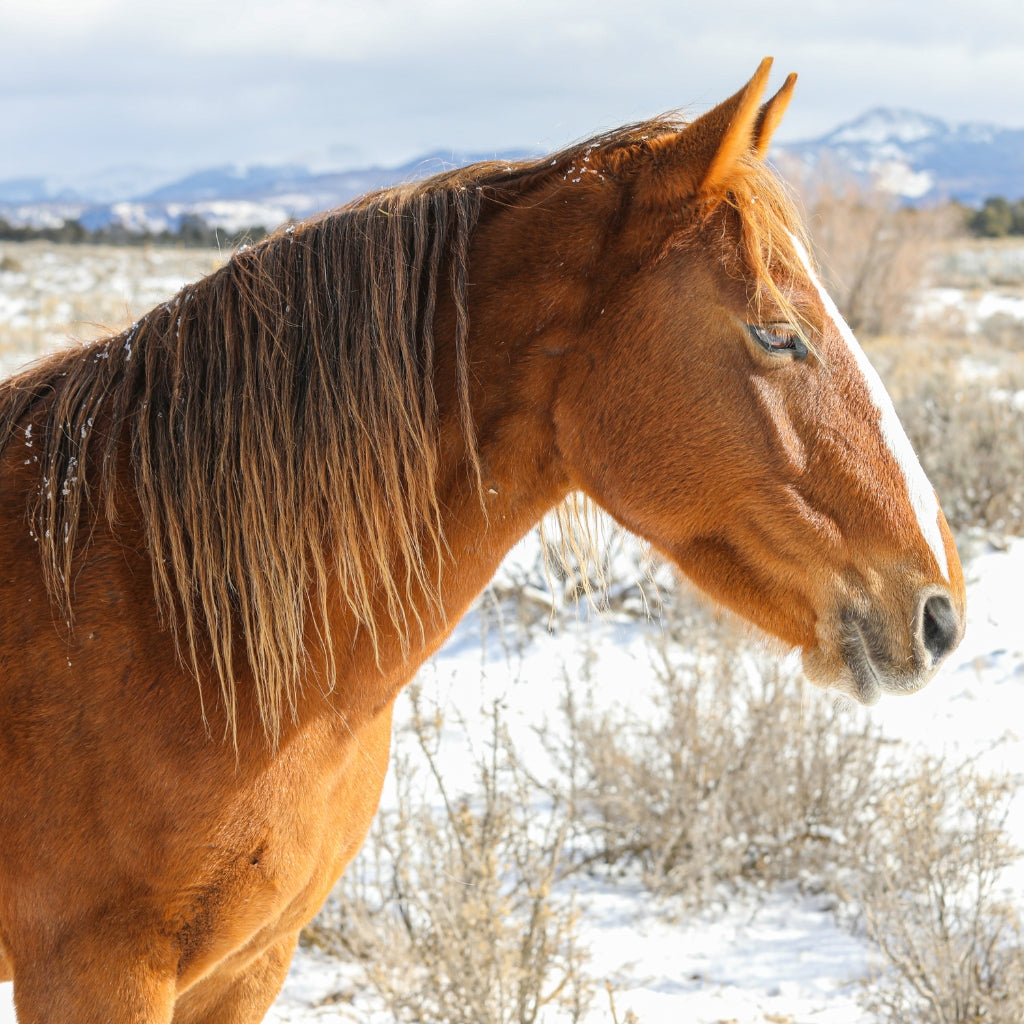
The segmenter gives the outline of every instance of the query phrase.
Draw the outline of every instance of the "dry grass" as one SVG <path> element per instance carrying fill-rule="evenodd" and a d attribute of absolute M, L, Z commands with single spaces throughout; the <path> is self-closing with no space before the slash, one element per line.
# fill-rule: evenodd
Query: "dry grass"
<path fill-rule="evenodd" d="M 985 380 L 962 380 L 954 385 L 938 376 L 923 377 L 898 404 L 902 420 L 935 489 L 941 496 L 946 515 L 956 532 L 977 526 L 1001 535 L 1024 535 L 1024 373 L 1004 374 Z"/>
<path fill-rule="evenodd" d="M 572 756 L 579 769 L 575 787 L 580 828 L 593 848 L 588 864 L 638 866 L 647 885 L 654 891 L 679 895 L 694 908 L 724 897 L 734 884 L 794 881 L 819 889 L 858 845 L 866 814 L 877 795 L 876 769 L 884 743 L 868 718 L 832 706 L 820 692 L 805 692 L 801 682 L 728 626 L 691 609 L 652 641 L 653 670 L 659 683 L 655 714 L 606 713 L 595 717 L 570 709 Z"/>
<path fill-rule="evenodd" d="M 884 793 L 848 890 L 859 907 L 866 933 L 881 952 L 886 969 L 867 990 L 865 1004 L 885 1021 L 900 1024 L 1017 1024 L 1024 1019 L 1024 932 L 1019 910 L 1010 903 L 1002 888 L 1006 871 L 1021 855 L 1009 842 L 1004 826 L 1015 784 L 1010 779 L 986 777 L 969 765 L 954 767 L 926 758 L 910 777 L 901 777 Z"/>
<path fill-rule="evenodd" d="M 6 370 L 73 340 L 88 341 L 103 334 L 122 329 L 159 302 L 170 298 L 183 284 L 213 271 L 228 255 L 212 251 L 167 248 L 57 245 L 45 242 L 0 242 L 0 367 Z"/>
<path fill-rule="evenodd" d="M 564 798 L 537 783 L 518 761 L 496 705 L 490 716 L 492 731 L 487 752 L 477 759 L 474 791 L 456 793 L 437 770 L 436 749 L 443 723 L 438 717 L 424 717 L 415 691 L 412 736 L 428 779 L 419 778 L 401 749 L 392 764 L 398 795 L 396 810 L 378 815 L 369 842 L 318 919 L 305 933 L 305 941 L 329 952 L 358 959 L 367 984 L 399 1022 L 449 1024 L 534 1024 L 545 1007 L 557 1004 L 564 1019 L 581 1020 L 591 999 L 591 986 L 582 969 L 586 956 L 578 937 L 578 911 L 571 896 L 555 888 L 563 872 L 563 852 L 572 816 Z"/>
<path fill-rule="evenodd" d="M 902 421 L 928 475 L 940 497 L 945 514 L 957 535 L 976 528 L 998 535 L 1024 535 L 1024 351 L 987 336 L 942 333 L 926 326 L 916 340 L 899 337 L 878 338 L 866 346 L 890 390 Z M 1024 336 L 1024 324 L 1017 327 Z"/>

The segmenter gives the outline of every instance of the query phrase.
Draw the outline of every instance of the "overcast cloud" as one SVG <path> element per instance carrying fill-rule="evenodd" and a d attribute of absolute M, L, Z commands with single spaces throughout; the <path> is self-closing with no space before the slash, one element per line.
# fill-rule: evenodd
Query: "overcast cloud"
<path fill-rule="evenodd" d="M 3 0 L 0 16 L 0 178 L 86 172 L 124 164 L 154 165 L 174 174 L 214 164 L 301 161 L 340 166 L 398 162 L 438 147 L 488 153 L 513 148 L 552 149 L 573 139 L 681 105 L 697 113 L 739 88 L 765 54 L 775 56 L 774 85 L 793 69 L 801 78 L 780 138 L 812 138 L 876 105 L 906 107 L 956 121 L 979 120 L 1024 127 L 1024 5 L 1017 0 L 906 2 L 895 0 L 759 0 L 704 0 L 696 4 L 650 0 L 423 0 L 160 0 Z"/>

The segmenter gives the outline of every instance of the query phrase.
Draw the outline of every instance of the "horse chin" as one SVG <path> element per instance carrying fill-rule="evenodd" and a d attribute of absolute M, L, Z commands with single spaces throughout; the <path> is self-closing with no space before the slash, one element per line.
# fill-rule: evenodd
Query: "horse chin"
<path fill-rule="evenodd" d="M 830 656 L 819 646 L 802 650 L 802 665 L 805 676 L 813 684 L 823 689 L 841 694 L 864 706 L 872 706 L 880 700 L 883 689 L 881 679 L 867 658 L 855 658 L 852 663 L 841 657 Z"/>
<path fill-rule="evenodd" d="M 908 695 L 916 692 L 925 686 L 935 674 L 934 669 L 896 672 L 885 670 L 883 657 L 873 651 L 862 631 L 853 624 L 848 624 L 839 643 L 830 653 L 820 645 L 802 650 L 802 661 L 804 672 L 809 681 L 821 688 L 838 692 L 864 706 L 872 706 L 878 703 L 883 695 Z"/>

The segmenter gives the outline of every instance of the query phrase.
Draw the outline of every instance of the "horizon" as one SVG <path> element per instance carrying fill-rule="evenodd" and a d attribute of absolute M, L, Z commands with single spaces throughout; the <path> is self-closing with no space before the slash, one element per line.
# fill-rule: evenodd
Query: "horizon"
<path fill-rule="evenodd" d="M 405 159 L 387 162 L 323 164 L 313 160 L 305 164 L 299 159 L 283 159 L 278 162 L 227 162 L 189 167 L 180 172 L 161 173 L 152 165 L 141 161 L 103 167 L 77 175 L 70 171 L 51 174 L 28 174 L 0 179 L 0 189 L 17 185 L 45 185 L 54 193 L 50 198 L 32 202 L 120 202 L 144 198 L 150 193 L 203 175 L 216 173 L 236 176 L 240 181 L 254 172 L 293 170 L 312 175 L 338 175 L 415 170 L 418 164 L 444 163 L 460 164 L 479 160 L 543 156 L 545 151 L 512 145 L 495 150 L 460 149 L 439 144 Z M 978 127 L 1007 131 L 1023 130 L 997 121 L 959 120 L 937 117 L 924 111 L 895 106 L 874 106 L 849 119 L 833 125 L 813 137 L 788 139 L 771 148 L 775 151 L 820 143 L 832 135 L 868 121 L 873 115 L 882 114 L 936 121 L 951 129 Z M 76 183 L 104 181 L 127 175 L 148 179 L 145 188 L 136 195 L 123 194 L 120 199 L 90 199 L 85 190 L 75 196 L 62 197 L 59 192 L 72 193 Z M 0 204 L 7 205 L 18 202 L 0 198 Z M 427 173 L 433 173 L 434 167 L 427 167 Z"/>

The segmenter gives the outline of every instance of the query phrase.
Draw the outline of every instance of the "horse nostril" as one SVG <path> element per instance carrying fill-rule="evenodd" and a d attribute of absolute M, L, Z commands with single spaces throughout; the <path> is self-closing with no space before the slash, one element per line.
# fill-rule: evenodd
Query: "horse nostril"
<path fill-rule="evenodd" d="M 923 603 L 920 621 L 921 634 L 924 646 L 931 656 L 934 665 L 942 660 L 958 643 L 960 634 L 960 621 L 949 598 L 943 594 L 932 593 Z"/>

